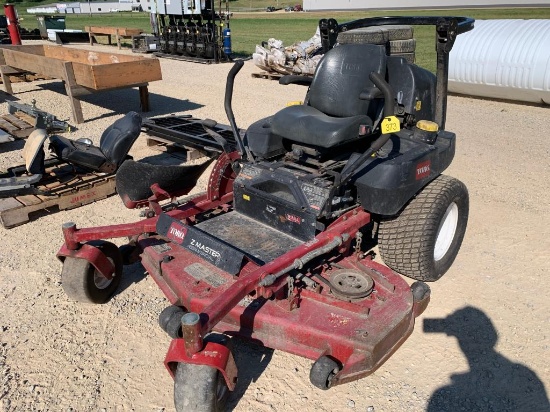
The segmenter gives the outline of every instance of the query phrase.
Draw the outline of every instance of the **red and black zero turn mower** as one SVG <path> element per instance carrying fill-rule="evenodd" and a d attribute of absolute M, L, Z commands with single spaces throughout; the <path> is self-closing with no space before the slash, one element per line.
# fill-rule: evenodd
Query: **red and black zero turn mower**
<path fill-rule="evenodd" d="M 179 201 L 174 198 L 191 190 L 204 166 L 167 166 L 154 169 L 136 162 L 124 162 L 117 175 L 117 189 L 128 207 L 146 206 L 145 219 L 135 223 L 78 230 L 73 222 L 63 225 L 65 243 L 57 255 L 63 261 L 62 284 L 68 295 L 80 301 L 105 302 L 114 292 L 122 274 L 123 262 L 139 259 L 148 273 L 153 277 L 172 305 L 160 313 L 160 325 L 173 338 L 164 362 L 174 381 L 176 411 L 220 411 L 237 381 L 237 369 L 228 344 L 230 336 L 239 336 L 313 360 L 310 382 L 321 390 L 365 377 L 381 366 L 412 332 L 416 318 L 427 306 L 431 291 L 424 281 L 436 281 L 447 271 L 458 253 L 466 228 L 469 196 L 463 183 L 441 174 L 453 160 L 456 134 L 445 130 L 448 56 L 457 35 L 473 29 L 473 19 L 446 17 L 368 18 L 339 26 L 334 20 L 321 20 L 321 34 L 327 50 L 312 79 L 285 75 L 280 83 L 303 82 L 309 86 L 304 105 L 288 106 L 271 117 L 255 122 L 244 134 L 238 131 L 231 107 L 233 81 L 243 62 L 237 62 L 228 75 L 225 102 L 233 138 L 209 119 L 202 123 L 213 144 L 207 148 L 220 151 L 205 193 Z M 432 25 L 436 27 L 437 77 L 399 56 L 388 56 L 385 44 L 342 44 L 332 47 L 339 30 L 385 25 Z M 380 254 L 387 266 L 375 262 L 365 243 L 378 239 Z M 130 244 L 120 249 L 100 238 L 129 237 Z M 411 287 L 400 275 L 416 279 Z M 151 178 L 147 182 L 134 179 L 137 174 Z"/>

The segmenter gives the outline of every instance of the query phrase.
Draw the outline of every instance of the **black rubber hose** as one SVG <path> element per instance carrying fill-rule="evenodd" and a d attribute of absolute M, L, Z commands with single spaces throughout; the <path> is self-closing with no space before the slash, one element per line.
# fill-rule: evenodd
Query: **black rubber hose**
<path fill-rule="evenodd" d="M 230 123 L 235 139 L 238 145 L 239 152 L 242 153 L 244 152 L 244 145 L 240 136 L 238 129 L 236 125 L 235 119 L 232 108 L 232 100 L 233 92 L 234 80 L 238 72 L 243 68 L 244 62 L 239 60 L 235 62 L 235 63 L 229 72 L 227 76 L 224 105 L 226 114 Z"/>

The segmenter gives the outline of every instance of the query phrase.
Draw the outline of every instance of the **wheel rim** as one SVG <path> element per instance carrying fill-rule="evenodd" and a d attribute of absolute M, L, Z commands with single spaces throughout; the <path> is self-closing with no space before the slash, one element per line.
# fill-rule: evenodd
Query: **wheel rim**
<path fill-rule="evenodd" d="M 458 205 L 454 202 L 448 206 L 438 229 L 434 250 L 434 260 L 437 261 L 441 260 L 447 253 L 451 245 L 455 235 L 458 224 Z"/>
<path fill-rule="evenodd" d="M 112 283 L 112 279 L 108 279 L 102 275 L 100 273 L 97 269 L 94 269 L 94 284 L 97 289 L 106 289 Z M 114 267 L 115 264 L 112 258 L 108 258 L 108 259 Z"/>

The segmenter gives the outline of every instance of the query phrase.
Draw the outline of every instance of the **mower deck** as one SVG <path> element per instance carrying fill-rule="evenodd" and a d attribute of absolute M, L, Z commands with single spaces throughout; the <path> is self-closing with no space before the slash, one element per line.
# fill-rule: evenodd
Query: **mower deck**
<path fill-rule="evenodd" d="M 368 258 L 357 261 L 355 255 L 341 260 L 322 274 L 327 280 L 335 282 L 344 270 L 362 273 L 373 280 L 374 286 L 369 296 L 355 300 L 338 298 L 320 282 L 311 288 L 303 289 L 299 294 L 272 299 L 245 297 L 214 327 L 216 331 L 252 339 L 265 346 L 286 351 L 315 360 L 324 355 L 332 356 L 342 362 L 343 368 L 333 385 L 351 381 L 370 374 L 379 366 L 407 339 L 414 327 L 413 297 L 406 282 L 394 272 Z M 232 294 L 230 289 L 259 266 L 248 263 L 235 277 L 205 260 L 198 251 L 194 252 L 175 243 L 156 237 L 141 240 L 139 246 L 143 249 L 142 264 L 173 304 L 186 307 L 189 311 L 201 313 L 215 301 L 229 299 Z M 230 224 L 245 220 L 242 215 L 233 212 L 210 220 L 208 225 L 200 224 L 202 229 L 209 229 L 221 223 L 220 218 Z M 218 236 L 231 240 L 236 247 L 248 247 L 241 241 L 243 232 L 230 234 L 230 229 L 226 228 Z M 283 253 L 282 248 L 277 247 L 275 252 L 270 247 L 258 249 L 264 237 L 259 237 L 260 230 L 256 224 L 254 250 L 261 253 Z M 285 254 L 280 255 L 280 259 L 289 259 L 294 251 L 288 242 Z M 265 233 L 266 239 L 273 235 L 275 231 Z M 269 241 L 272 246 L 278 240 Z"/>

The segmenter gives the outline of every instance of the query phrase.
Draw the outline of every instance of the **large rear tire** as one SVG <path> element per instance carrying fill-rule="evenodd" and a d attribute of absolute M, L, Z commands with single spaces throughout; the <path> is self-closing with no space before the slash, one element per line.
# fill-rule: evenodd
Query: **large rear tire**
<path fill-rule="evenodd" d="M 466 230 L 469 208 L 469 201 L 467 189 L 463 183 L 456 179 L 445 175 L 441 175 L 421 190 L 405 207 L 398 216 L 388 219 L 382 219 L 379 226 L 378 237 L 379 250 L 384 263 L 401 274 L 419 281 L 436 281 L 450 268 L 458 253 Z"/>
<path fill-rule="evenodd" d="M 78 258 L 66 257 L 63 263 L 61 275 L 62 286 L 65 292 L 71 299 L 82 302 L 99 304 L 104 303 L 114 294 L 118 287 L 122 277 L 123 267 L 122 256 L 117 246 L 109 242 L 103 241 L 94 241 L 87 244 L 100 249 L 115 267 L 114 278 L 108 279 L 101 275 L 87 260 Z"/>

